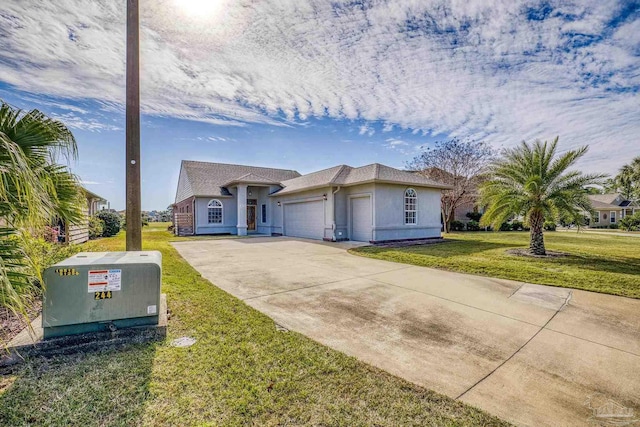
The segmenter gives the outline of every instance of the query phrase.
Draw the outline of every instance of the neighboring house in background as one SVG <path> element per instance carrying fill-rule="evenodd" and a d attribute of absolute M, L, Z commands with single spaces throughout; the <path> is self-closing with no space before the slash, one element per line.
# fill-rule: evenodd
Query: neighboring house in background
<path fill-rule="evenodd" d="M 447 186 L 417 175 L 379 164 L 374 164 L 355 168 L 344 164 L 305 175 L 292 170 L 192 161 L 182 161 L 175 202 L 173 206 L 175 232 L 181 234 L 233 234 L 244 235 L 253 233 L 299 237 L 331 241 L 350 240 L 369 242 L 440 237 L 440 191 Z"/>
<path fill-rule="evenodd" d="M 463 222 L 467 222 L 471 220 L 467 215 L 469 213 L 479 213 L 477 212 L 483 213 L 485 208 L 479 208 L 476 202 L 468 202 L 461 205 L 455 209 L 454 220 Z"/>
<path fill-rule="evenodd" d="M 618 223 L 620 219 L 640 211 L 640 204 L 627 200 L 618 193 L 611 193 L 609 194 L 597 194 L 588 196 L 592 204 L 595 214 L 591 220 L 590 225 L 594 227 L 605 226 Z"/>
<path fill-rule="evenodd" d="M 59 221 L 58 224 L 59 240 L 63 242 L 76 244 L 85 242 L 89 240 L 89 217 L 93 215 L 99 211 L 103 205 L 107 203 L 106 199 L 82 187 L 82 190 L 86 199 L 86 204 L 83 208 L 83 218 L 79 223 L 73 224 L 66 222 Z"/>

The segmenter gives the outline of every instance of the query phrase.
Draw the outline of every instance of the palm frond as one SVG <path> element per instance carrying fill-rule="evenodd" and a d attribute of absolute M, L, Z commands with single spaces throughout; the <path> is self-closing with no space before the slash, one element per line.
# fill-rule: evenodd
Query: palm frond
<path fill-rule="evenodd" d="M 557 155 L 559 137 L 557 137 L 550 142 L 535 141 L 530 144 L 524 141 L 514 148 L 505 150 L 502 157 L 491 164 L 489 169 L 490 177 L 480 188 L 480 202 L 488 207 L 482 218 L 483 225 L 491 225 L 497 228 L 503 221 L 521 215 L 526 221 L 535 213 L 537 219 L 542 213 L 545 217 L 556 219 L 592 211 L 587 194 L 586 187 L 590 185 L 601 185 L 606 175 L 596 174 L 584 174 L 578 171 L 567 171 L 587 152 L 588 146 Z"/>
<path fill-rule="evenodd" d="M 33 232 L 58 217 L 71 222 L 78 221 L 82 215 L 81 191 L 77 179 L 66 166 L 57 164 L 56 159 L 60 156 L 68 160 L 77 157 L 77 145 L 72 133 L 59 121 L 49 118 L 36 109 L 25 113 L 0 102 L 0 217 L 5 227 L 0 229 L 0 305 L 7 307 L 14 312 L 24 312 L 24 302 L 32 295 L 33 287 L 26 265 L 28 260 L 24 250 L 24 241 L 19 238 L 18 228 L 24 227 Z"/>
<path fill-rule="evenodd" d="M 0 227 L 0 306 L 6 307 L 15 314 L 26 316 L 25 301 L 31 294 L 32 286 L 29 280 L 29 276 L 25 271 L 26 267 L 25 254 L 20 245 L 20 241 L 17 237 L 17 230 L 7 227 Z"/>

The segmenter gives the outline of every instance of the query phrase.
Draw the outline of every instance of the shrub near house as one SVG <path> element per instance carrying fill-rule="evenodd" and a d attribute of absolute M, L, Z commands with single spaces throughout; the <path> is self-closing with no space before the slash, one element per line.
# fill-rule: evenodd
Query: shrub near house
<path fill-rule="evenodd" d="M 99 217 L 95 216 L 95 215 L 89 218 L 89 226 L 88 230 L 90 239 L 95 239 L 102 236 L 104 231 L 104 223 Z"/>
<path fill-rule="evenodd" d="M 119 214 L 113 212 L 105 211 L 101 211 L 96 214 L 96 217 L 104 223 L 104 227 L 102 237 L 109 237 L 114 236 L 120 231 L 121 227 L 121 218 Z"/>
<path fill-rule="evenodd" d="M 640 212 L 638 212 L 633 215 L 625 217 L 619 221 L 620 227 L 627 231 L 640 231 Z"/>
<path fill-rule="evenodd" d="M 453 231 L 463 231 L 465 228 L 465 224 L 462 222 L 457 220 L 453 220 L 450 224 L 450 230 Z"/>

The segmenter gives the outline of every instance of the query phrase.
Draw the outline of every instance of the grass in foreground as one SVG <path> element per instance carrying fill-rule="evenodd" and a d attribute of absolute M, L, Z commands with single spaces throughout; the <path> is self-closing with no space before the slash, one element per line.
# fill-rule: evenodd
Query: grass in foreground
<path fill-rule="evenodd" d="M 447 243 L 399 248 L 367 247 L 352 249 L 353 253 L 374 258 L 428 267 L 515 280 L 531 283 L 580 289 L 635 298 L 640 298 L 640 241 L 635 238 L 622 236 L 568 232 L 545 232 L 545 243 L 548 250 L 569 253 L 567 257 L 542 259 L 510 255 L 506 253 L 507 249 L 529 247 L 529 232 L 467 232 L 446 234 Z"/>
<path fill-rule="evenodd" d="M 416 386 L 317 343 L 299 334 L 278 332 L 270 319 L 235 298 L 213 286 L 184 261 L 168 243 L 171 234 L 155 230 L 151 224 L 143 236 L 144 248 L 161 250 L 163 254 L 163 291 L 167 293 L 169 306 L 172 311 L 167 340 L 187 335 L 197 338 L 197 343 L 189 348 L 174 348 L 165 343 L 132 346 L 120 351 L 60 357 L 53 360 L 36 359 L 29 361 L 12 376 L 0 377 L 0 425 L 95 426 L 164 425 L 350 425 L 421 425 L 505 425 L 500 420 L 462 403 Z M 90 244 L 91 250 L 123 250 L 124 240 L 122 235 Z"/>

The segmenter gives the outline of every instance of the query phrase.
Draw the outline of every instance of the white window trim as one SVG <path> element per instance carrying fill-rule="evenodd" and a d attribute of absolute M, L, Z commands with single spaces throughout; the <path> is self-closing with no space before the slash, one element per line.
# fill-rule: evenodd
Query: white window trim
<path fill-rule="evenodd" d="M 594 222 L 595 223 L 600 223 L 600 211 L 595 211 Z"/>
<path fill-rule="evenodd" d="M 207 224 L 220 224 L 220 225 L 224 224 L 224 206 L 222 202 L 220 200 L 216 199 L 212 199 L 208 202 L 207 209 Z M 219 222 L 211 222 L 209 218 L 209 210 L 212 209 L 217 209 L 218 207 L 221 211 L 221 221 Z M 219 206 L 210 206 L 212 202 L 216 202 L 219 203 Z"/>
<path fill-rule="evenodd" d="M 617 218 L 616 217 L 616 211 L 610 211 L 610 215 L 609 220 L 610 218 L 610 223 L 616 223 Z"/>
<path fill-rule="evenodd" d="M 413 226 L 418 225 L 418 215 L 417 202 L 418 198 L 417 191 L 413 188 L 410 187 L 405 190 L 403 197 L 403 219 L 404 225 Z M 414 210 L 407 210 L 407 194 L 410 190 L 413 191 L 414 196 L 409 196 L 414 199 Z M 414 213 L 414 222 L 407 222 L 407 213 L 412 212 Z"/>

